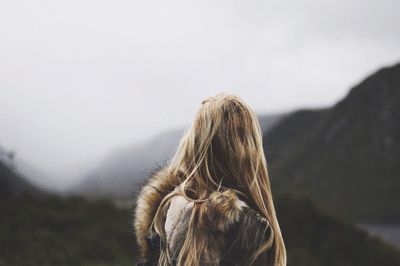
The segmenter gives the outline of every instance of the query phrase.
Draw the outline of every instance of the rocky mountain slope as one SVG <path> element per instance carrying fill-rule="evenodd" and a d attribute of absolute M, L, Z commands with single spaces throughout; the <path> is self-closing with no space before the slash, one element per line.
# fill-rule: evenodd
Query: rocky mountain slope
<path fill-rule="evenodd" d="M 381 221 L 400 222 L 400 192 L 400 64 L 382 69 L 367 78 L 351 90 L 347 96 L 331 108 L 316 110 L 301 110 L 293 113 L 264 135 L 264 146 L 269 166 L 272 185 L 276 193 L 288 193 L 300 196 L 308 196 L 317 201 L 319 205 L 327 211 L 347 218 L 362 221 Z"/>

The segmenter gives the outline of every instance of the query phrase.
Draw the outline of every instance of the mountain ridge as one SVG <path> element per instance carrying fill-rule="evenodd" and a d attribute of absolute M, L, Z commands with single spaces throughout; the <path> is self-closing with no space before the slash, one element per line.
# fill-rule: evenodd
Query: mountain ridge
<path fill-rule="evenodd" d="M 400 63 L 377 71 L 352 88 L 346 96 L 332 107 L 318 110 L 300 110 L 290 115 L 276 127 L 264 135 L 264 147 L 269 165 L 272 186 L 277 193 L 291 193 L 310 197 L 319 202 L 322 208 L 337 215 L 351 219 L 374 221 L 400 221 L 400 211 L 394 211 L 388 206 L 400 201 L 397 191 L 400 191 L 399 169 L 400 147 L 400 110 L 397 106 L 400 101 Z"/>

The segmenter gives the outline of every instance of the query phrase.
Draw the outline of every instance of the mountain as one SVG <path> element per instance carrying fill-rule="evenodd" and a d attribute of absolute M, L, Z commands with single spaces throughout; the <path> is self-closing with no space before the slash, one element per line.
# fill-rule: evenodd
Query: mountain
<path fill-rule="evenodd" d="M 13 171 L 11 167 L 7 163 L 0 160 L 0 199 L 19 197 L 25 194 L 40 194 L 41 192 L 34 186 Z"/>
<path fill-rule="evenodd" d="M 315 200 L 320 207 L 329 212 L 351 220 L 374 222 L 400 222 L 400 192 L 400 64 L 390 67 L 384 68 L 373 74 L 351 89 L 346 97 L 330 108 L 314 110 L 302 110 L 291 113 L 270 131 L 264 134 L 263 139 L 273 189 L 277 194 L 285 193 L 310 197 Z"/>
<path fill-rule="evenodd" d="M 17 173 L 22 176 L 28 181 L 37 187 L 45 191 L 58 194 L 66 194 L 69 188 L 77 183 L 81 180 L 80 178 L 90 172 L 95 165 L 97 168 L 97 164 L 96 160 L 77 163 L 72 164 L 60 169 L 53 171 L 44 170 L 20 158 L 16 158 L 14 164 L 14 168 Z"/>
<path fill-rule="evenodd" d="M 272 114 L 264 115 L 266 114 L 258 115 L 257 117 L 260 124 L 261 130 L 264 133 L 269 131 L 273 128 L 281 121 L 287 116 L 287 113 L 274 113 L 276 114 Z"/>
<path fill-rule="evenodd" d="M 72 189 L 73 193 L 76 193 L 88 196 L 122 197 L 132 197 L 132 194 L 148 175 L 153 170 L 170 158 L 176 148 L 183 133 L 181 129 L 167 132 L 156 137 L 152 140 L 146 143 L 114 151 L 108 157 L 104 159 L 102 163 L 79 184 Z"/>
<path fill-rule="evenodd" d="M 152 171 L 164 164 L 172 157 L 178 146 L 180 140 L 183 135 L 183 129 L 179 129 L 166 132 L 157 136 L 149 142 L 115 151 L 105 158 L 102 163 L 79 184 L 71 189 L 72 193 L 81 194 L 87 196 L 96 196 L 124 198 L 132 198 L 133 193 L 138 189 Z M 260 125 L 263 131 L 267 131 L 274 127 L 286 114 L 274 114 L 259 116 Z"/>

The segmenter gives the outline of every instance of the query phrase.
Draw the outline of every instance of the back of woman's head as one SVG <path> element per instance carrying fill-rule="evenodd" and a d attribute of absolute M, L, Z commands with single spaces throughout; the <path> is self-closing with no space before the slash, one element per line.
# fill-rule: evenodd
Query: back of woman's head
<path fill-rule="evenodd" d="M 237 96 L 224 93 L 203 100 L 191 126 L 185 133 L 175 155 L 168 166 L 173 177 L 180 178 L 180 189 L 165 197 L 155 218 L 155 227 L 162 238 L 165 233 L 162 227 L 162 214 L 164 213 L 170 199 L 173 195 L 180 194 L 192 201 L 199 202 L 206 200 L 211 193 L 217 190 L 232 189 L 244 197 L 249 205 L 254 208 L 270 222 L 273 234 L 253 255 L 252 262 L 260 254 L 268 249 L 272 249 L 274 265 L 286 265 L 286 254 L 284 244 L 278 222 L 276 217 L 270 185 L 262 143 L 262 135 L 257 117 L 250 107 L 241 99 Z M 187 254 L 185 256 L 186 262 L 191 261 Z M 196 238 L 192 242 L 196 242 Z"/>

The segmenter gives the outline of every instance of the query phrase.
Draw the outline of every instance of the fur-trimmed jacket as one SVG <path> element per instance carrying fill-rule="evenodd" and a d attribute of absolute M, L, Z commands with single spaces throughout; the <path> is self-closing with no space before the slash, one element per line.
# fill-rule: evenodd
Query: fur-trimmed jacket
<path fill-rule="evenodd" d="M 201 260 L 200 265 L 214 266 L 221 265 L 248 265 L 249 258 L 271 234 L 271 228 L 267 220 L 251 207 L 232 190 L 212 192 L 208 200 L 204 202 L 205 213 L 196 224 L 206 239 L 206 245 L 200 255 Z M 150 176 L 149 182 L 143 186 L 139 194 L 136 207 L 134 224 L 136 237 L 140 253 L 140 262 L 136 265 L 157 265 L 160 253 L 160 238 L 156 232 L 150 229 L 151 224 L 158 207 L 163 197 L 176 188 L 178 184 L 174 184 L 167 169 L 163 168 Z M 194 203 L 188 201 L 182 196 L 174 196 L 171 200 L 166 217 L 165 228 L 167 243 L 172 259 L 171 265 L 175 265 L 183 242 L 186 236 L 192 209 Z M 255 265 L 272 265 L 270 261 L 272 256 L 269 250 L 256 257 Z"/>

